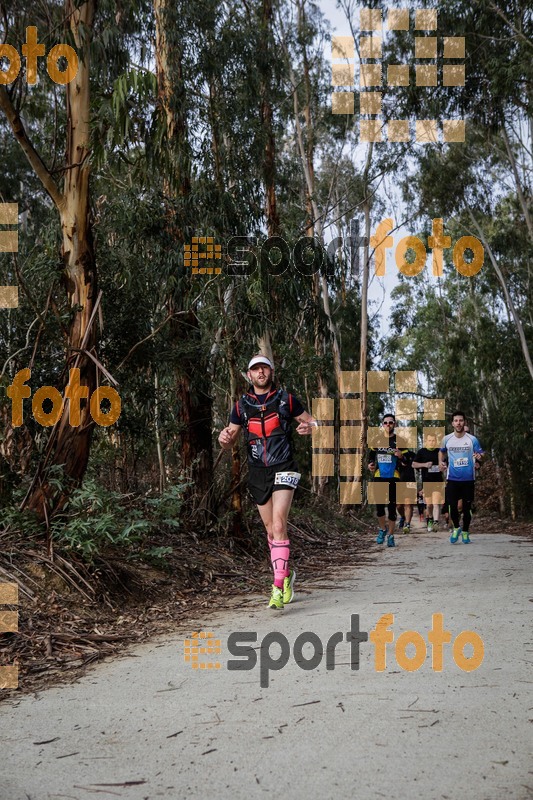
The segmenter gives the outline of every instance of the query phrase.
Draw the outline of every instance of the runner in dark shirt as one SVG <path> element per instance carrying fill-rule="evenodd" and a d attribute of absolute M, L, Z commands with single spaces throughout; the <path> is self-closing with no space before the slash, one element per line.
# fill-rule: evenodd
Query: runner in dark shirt
<path fill-rule="evenodd" d="M 443 483 L 442 472 L 439 466 L 439 450 L 437 444 L 437 437 L 433 434 L 426 434 L 426 446 L 420 449 L 416 454 L 413 466 L 422 470 L 423 490 L 427 506 L 427 527 L 429 533 L 437 529 L 439 521 L 440 510 L 444 499 L 443 490 Z"/>
<path fill-rule="evenodd" d="M 251 383 L 249 391 L 238 400 L 232 410 L 229 425 L 219 434 L 219 442 L 223 449 L 232 449 L 242 428 L 245 432 L 248 460 L 248 488 L 256 504 L 266 530 L 274 574 L 274 580 L 269 607 L 280 610 L 293 599 L 295 571 L 289 569 L 289 541 L 287 533 L 287 520 L 294 493 L 300 478 L 292 453 L 291 425 L 293 418 L 299 422 L 296 432 L 301 435 L 310 434 L 317 423 L 295 396 L 273 385 L 274 364 L 265 356 L 259 353 L 249 361 L 247 376 Z"/>
<path fill-rule="evenodd" d="M 413 491 L 416 498 L 416 478 L 413 463 L 415 456 L 414 452 L 409 450 L 404 450 L 402 458 L 399 466 L 400 478 L 400 482 L 408 484 L 407 489 Z M 415 503 L 413 503 L 409 496 L 404 497 L 396 496 L 399 501 L 398 510 L 403 520 L 403 534 L 410 534 L 410 527 Z"/>

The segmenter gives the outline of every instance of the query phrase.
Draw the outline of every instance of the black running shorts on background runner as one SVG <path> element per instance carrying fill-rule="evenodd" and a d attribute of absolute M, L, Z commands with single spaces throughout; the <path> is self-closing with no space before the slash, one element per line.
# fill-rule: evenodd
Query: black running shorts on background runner
<path fill-rule="evenodd" d="M 283 463 L 266 467 L 258 467 L 250 466 L 248 476 L 247 485 L 252 498 L 257 505 L 263 505 L 267 503 L 274 491 L 284 489 L 290 489 L 294 490 L 294 488 L 287 484 L 274 484 L 275 478 L 277 472 L 299 472 L 294 459 Z"/>

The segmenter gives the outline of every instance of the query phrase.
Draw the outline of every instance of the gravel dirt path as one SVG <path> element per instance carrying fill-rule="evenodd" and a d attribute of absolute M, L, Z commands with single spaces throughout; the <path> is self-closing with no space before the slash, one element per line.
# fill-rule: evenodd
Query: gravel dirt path
<path fill-rule="evenodd" d="M 199 655 L 199 661 L 219 661 L 220 668 L 194 670 L 184 659 L 184 641 L 193 631 L 180 629 L 136 647 L 126 655 L 98 665 L 76 683 L 47 689 L 36 695 L 9 699 L 1 704 L 2 758 L 0 793 L 1 800 L 55 800 L 59 798 L 123 798 L 130 800 L 274 797 L 303 798 L 431 798 L 482 800 L 533 798 L 532 721 L 533 716 L 531 540 L 512 536 L 473 534 L 471 546 L 449 544 L 446 532 L 429 534 L 417 529 L 409 537 L 397 535 L 398 548 L 383 548 L 374 565 L 353 568 L 353 574 L 339 581 L 327 577 L 310 584 L 300 574 L 295 601 L 282 612 L 267 611 L 264 597 L 236 598 L 234 608 L 196 619 L 196 631 L 212 631 L 221 642 L 221 655 Z M 427 635 L 438 612 L 453 641 L 463 630 L 474 631 L 484 643 L 484 659 L 478 668 L 468 673 L 455 663 L 452 644 L 443 646 L 443 670 L 434 672 Z M 355 670 L 357 644 L 346 641 L 353 614 L 359 616 L 360 631 L 370 632 L 385 614 L 393 614 L 394 642 L 386 645 L 386 670 L 375 671 L 376 646 L 370 641 L 361 641 L 359 670 Z M 398 635 L 407 630 L 418 632 L 425 641 L 426 656 L 417 671 L 403 670 L 395 658 Z M 253 669 L 228 669 L 228 661 L 246 662 L 227 650 L 231 632 L 257 635 L 249 645 L 258 662 Z M 337 631 L 344 635 L 336 646 L 334 669 L 326 669 L 326 655 L 313 669 L 303 669 L 305 659 L 321 660 L 317 635 L 324 646 Z M 294 645 L 302 631 L 315 634 L 311 641 L 295 654 Z M 287 663 L 282 669 L 273 669 L 283 638 Z M 408 658 L 414 656 L 415 644 L 398 650 Z M 480 650 L 455 648 L 468 659 Z"/>

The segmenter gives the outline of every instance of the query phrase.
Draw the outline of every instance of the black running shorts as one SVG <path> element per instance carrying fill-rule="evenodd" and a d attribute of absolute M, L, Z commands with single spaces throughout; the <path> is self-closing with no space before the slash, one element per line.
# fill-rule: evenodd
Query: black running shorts
<path fill-rule="evenodd" d="M 466 502 L 473 502 L 474 498 L 475 485 L 475 481 L 460 481 L 448 480 L 446 487 L 446 503 L 449 505 L 456 505 L 460 499 Z"/>
<path fill-rule="evenodd" d="M 292 460 L 279 464 L 266 467 L 260 467 L 250 466 L 248 476 L 247 485 L 252 498 L 256 504 L 261 506 L 267 503 L 274 491 L 284 489 L 290 489 L 294 490 L 294 488 L 287 484 L 274 484 L 275 478 L 277 472 L 299 472 L 296 463 Z"/>

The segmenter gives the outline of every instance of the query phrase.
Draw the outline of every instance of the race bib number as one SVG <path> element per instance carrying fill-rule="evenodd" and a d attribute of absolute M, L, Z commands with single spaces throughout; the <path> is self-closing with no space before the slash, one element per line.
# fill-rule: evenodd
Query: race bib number
<path fill-rule="evenodd" d="M 277 472 L 275 475 L 274 485 L 285 485 L 289 488 L 297 488 L 299 481 L 301 477 L 301 474 L 297 472 Z"/>
<path fill-rule="evenodd" d="M 468 458 L 464 457 L 463 458 L 459 458 L 454 461 L 454 467 L 457 468 L 467 467 L 469 462 Z"/>
<path fill-rule="evenodd" d="M 441 472 L 440 471 L 440 469 L 438 465 L 432 465 L 428 470 L 428 472 L 433 473 Z"/>
<path fill-rule="evenodd" d="M 378 454 L 377 459 L 379 464 L 380 463 L 391 463 L 392 461 L 392 455 L 388 454 Z"/>

